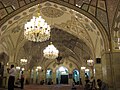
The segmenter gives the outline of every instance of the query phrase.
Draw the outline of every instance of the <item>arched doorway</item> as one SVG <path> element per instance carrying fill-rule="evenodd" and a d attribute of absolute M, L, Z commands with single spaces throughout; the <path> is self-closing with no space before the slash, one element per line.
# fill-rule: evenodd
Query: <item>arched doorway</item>
<path fill-rule="evenodd" d="M 90 70 L 89 69 L 85 69 L 85 77 L 91 78 L 90 77 Z"/>
<path fill-rule="evenodd" d="M 80 76 L 79 71 L 75 69 L 73 72 L 73 80 L 76 85 L 78 85 L 80 82 Z"/>
<path fill-rule="evenodd" d="M 48 69 L 46 73 L 46 84 L 51 85 L 52 83 L 52 70 L 50 69 Z"/>
<path fill-rule="evenodd" d="M 66 67 L 62 66 L 60 67 L 56 70 L 56 83 L 59 84 L 68 84 L 68 69 Z"/>

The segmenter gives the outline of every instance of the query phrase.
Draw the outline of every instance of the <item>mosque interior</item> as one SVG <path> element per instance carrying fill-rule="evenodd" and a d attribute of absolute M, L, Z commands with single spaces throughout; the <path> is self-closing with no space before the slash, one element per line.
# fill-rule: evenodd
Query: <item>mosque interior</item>
<path fill-rule="evenodd" d="M 93 76 L 96 80 L 100 79 L 106 82 L 109 86 L 110 90 L 120 90 L 120 72 L 119 74 L 120 66 L 120 8 L 120 0 L 11 0 L 0 0 L 0 76 L 1 78 L 0 87 L 5 86 L 6 88 L 7 82 L 7 76 L 8 78 L 7 67 L 8 69 L 12 63 L 16 67 L 20 67 L 20 70 L 17 70 L 16 78 L 19 78 L 20 71 L 24 68 L 25 77 L 28 82 L 32 84 L 39 84 L 43 79 L 47 85 L 51 80 L 53 84 L 70 84 L 75 80 L 76 84 L 85 83 L 85 72 L 89 77 L 89 78 Z M 32 17 L 38 15 L 38 10 L 44 20 L 50 25 L 51 29 L 50 35 L 50 39 L 43 42 L 34 42 L 29 40 L 24 37 L 24 26 Z M 57 58 L 53 59 L 48 59 L 43 56 L 43 51 L 50 43 L 51 41 L 58 50 L 59 50 L 59 54 Z M 25 63 L 21 63 L 20 59 L 25 59 L 28 61 Z M 89 60 L 93 60 L 92 64 L 87 62 Z M 38 65 L 41 68 L 37 69 Z"/>

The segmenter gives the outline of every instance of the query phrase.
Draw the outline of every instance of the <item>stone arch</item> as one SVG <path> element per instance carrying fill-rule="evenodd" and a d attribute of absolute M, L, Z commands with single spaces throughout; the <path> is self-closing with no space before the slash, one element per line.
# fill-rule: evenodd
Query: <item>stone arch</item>
<path fill-rule="evenodd" d="M 109 48 L 109 46 L 108 37 L 105 31 L 105 29 L 99 21 L 94 17 L 90 14 L 79 8 L 78 8 L 71 4 L 64 1 L 60 1 L 48 0 L 51 2 L 62 5 L 63 6 L 65 6 L 74 10 L 78 11 L 78 12 L 83 14 L 92 20 L 94 21 L 92 22 L 95 22 L 98 27 L 100 31 L 103 35 L 102 35 L 105 41 L 104 41 L 106 49 L 107 51 Z M 26 9 L 27 9 L 41 2 L 38 1 L 40 0 L 33 2 L 25 5 L 25 6 L 18 9 L 14 11 L 1 20 L 0 25 L 0 26 L 4 26 L 2 25 L 13 16 L 14 16 Z M 48 1 L 46 0 L 42 0 L 42 3 Z"/>
<path fill-rule="evenodd" d="M 111 47 L 109 47 L 109 43 L 107 33 L 106 33 L 104 28 L 100 22 L 94 17 L 90 14 L 81 9 L 78 8 L 73 5 L 71 5 L 68 3 L 64 3 L 64 1 L 58 1 L 48 0 L 51 2 L 55 2 L 53 3 L 59 4 L 63 6 L 65 6 L 78 12 L 84 15 L 92 20 L 98 28 L 101 34 L 104 44 L 105 51 L 109 51 L 107 50 Z M 0 20 L 4 22 L 1 24 L 3 24 L 1 28 L 3 31 L 3 27 L 5 27 L 5 25 L 3 25 L 9 22 L 6 22 L 8 18 L 8 20 L 12 17 L 10 16 L 15 16 L 16 15 L 22 11 L 31 7 L 34 6 L 40 2 L 36 1 L 33 3 L 27 4 L 26 6 L 22 7 L 19 9 L 10 14 L 2 20 Z M 97 57 L 96 56 L 95 54 L 93 58 Z M 16 18 L 20 18 L 18 17 L 14 17 L 14 19 Z M 45 2 L 46 2 L 46 0 L 42 1 Z"/>

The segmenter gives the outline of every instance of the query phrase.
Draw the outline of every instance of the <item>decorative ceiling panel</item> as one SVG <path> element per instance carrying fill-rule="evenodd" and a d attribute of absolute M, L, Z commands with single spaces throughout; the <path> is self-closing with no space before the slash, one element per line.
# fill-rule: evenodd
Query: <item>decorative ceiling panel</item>
<path fill-rule="evenodd" d="M 64 13 L 64 12 L 58 9 L 51 7 L 46 7 L 42 8 L 42 14 L 46 16 L 46 17 L 53 18 L 57 18 L 63 15 Z"/>
<path fill-rule="evenodd" d="M 84 15 L 74 10 L 61 5 L 54 3 L 48 1 L 54 1 L 53 2 L 55 1 L 53 0 L 46 1 L 48 2 L 42 2 L 44 3 L 40 4 L 40 8 L 41 16 L 50 24 L 54 27 L 61 29 L 59 30 L 52 31 L 53 34 L 51 35 L 52 41 L 56 42 L 60 42 L 57 44 L 55 43 L 56 47 L 62 47 L 62 45 L 64 45 L 64 47 L 68 48 L 74 52 L 78 49 L 74 49 L 76 48 L 81 48 L 78 44 L 76 47 L 76 43 L 77 43 L 79 39 L 86 43 L 86 46 L 89 46 L 90 50 L 91 51 L 100 46 L 102 42 L 103 48 L 104 46 L 103 39 L 100 31 L 96 24 L 90 19 Z M 23 32 L 19 32 L 19 31 L 16 25 L 15 26 L 16 23 L 20 25 L 20 31 L 22 31 L 24 27 L 24 24 L 29 20 L 30 20 L 33 15 L 37 15 L 38 7 L 36 0 L 14 0 L 10 2 L 9 2 L 5 0 L 1 1 L 0 8 L 0 20 L 4 19 L 7 15 L 11 15 L 9 13 L 16 11 L 19 12 L 20 8 L 29 6 L 30 5 L 36 5 L 34 6 L 33 6 L 28 9 L 26 9 L 19 13 L 16 13 L 16 15 L 12 17 L 5 22 L 0 28 L 2 32 L 2 36 L 4 37 L 4 35 L 13 35 L 12 39 L 17 39 L 13 36 L 19 34 L 20 33 L 18 36 L 19 39 L 15 47 L 18 46 L 18 48 L 22 47 L 22 45 L 25 47 L 22 41 L 23 41 L 23 37 L 21 37 L 21 34 Z M 106 1 L 98 2 L 98 0 L 76 0 L 76 3 L 75 0 L 60 0 L 61 2 L 65 2 L 78 8 L 82 9 L 83 11 L 86 10 L 86 12 L 96 18 L 106 29 L 109 33 L 108 20 L 105 3 L 106 3 Z M 33 53 L 30 51 L 28 52 L 31 52 L 33 56 L 37 54 L 38 53 L 42 53 L 40 48 Z M 34 46 L 32 50 L 36 49 L 39 46 Z M 47 46 L 48 42 L 44 45 L 41 45 L 42 47 Z M 69 52 L 65 50 L 65 54 Z M 95 43 L 99 43 L 100 44 L 100 45 L 99 45 Z M 36 56 L 34 56 L 38 58 L 40 57 Z M 64 33 L 61 30 L 65 31 Z M 59 43 L 63 43 L 63 44 L 59 44 Z M 63 50 L 64 48 L 60 49 Z M 28 49 L 27 47 L 26 51 Z M 71 54 L 70 52 L 69 56 Z M 84 56 L 87 57 L 87 56 L 88 55 Z M 94 3 L 92 2 L 95 1 Z M 66 32 L 67 32 L 67 34 L 65 33 Z M 71 34 L 73 35 L 68 35 Z M 99 41 L 96 40 L 98 39 Z M 80 4 L 80 8 L 79 6 Z"/>

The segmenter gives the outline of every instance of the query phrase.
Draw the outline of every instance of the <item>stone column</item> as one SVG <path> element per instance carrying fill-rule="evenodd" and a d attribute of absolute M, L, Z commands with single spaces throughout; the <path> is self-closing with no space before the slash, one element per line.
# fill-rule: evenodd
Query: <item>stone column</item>
<path fill-rule="evenodd" d="M 25 80 L 25 84 L 29 84 L 30 82 L 31 74 L 31 70 L 29 70 L 31 69 L 27 70 L 24 72 Z"/>
<path fill-rule="evenodd" d="M 33 73 L 33 84 L 36 84 L 36 70 L 34 68 Z"/>
<path fill-rule="evenodd" d="M 103 54 L 101 58 L 102 72 L 102 78 L 101 79 L 108 84 L 110 88 L 114 88 L 113 87 L 112 83 L 113 85 L 113 74 L 112 76 L 113 72 L 112 73 L 113 68 L 111 67 L 111 63 L 112 59 L 111 61 L 111 56 L 110 52 L 107 52 L 103 53 Z M 111 90 L 112 90 L 113 89 L 111 89 Z"/>
<path fill-rule="evenodd" d="M 11 64 L 15 64 L 14 60 L 15 62 L 14 58 L 14 54 L 12 55 L 10 55 L 9 58 L 9 66 Z"/>
<path fill-rule="evenodd" d="M 81 70 L 80 71 L 81 79 L 83 87 L 85 84 L 85 69 Z"/>
<path fill-rule="evenodd" d="M 73 69 L 71 69 L 70 71 L 69 69 L 68 78 L 68 84 L 72 85 L 73 81 Z"/>
<path fill-rule="evenodd" d="M 91 66 L 88 68 L 90 73 L 89 79 L 93 76 L 94 76 L 93 70 L 93 66 Z"/>
<path fill-rule="evenodd" d="M 98 64 L 94 64 L 95 70 L 95 79 L 97 80 L 98 79 L 102 79 L 103 78 L 102 75 L 102 64 L 100 63 Z"/>
<path fill-rule="evenodd" d="M 52 72 L 52 78 L 53 84 L 56 84 L 56 72 Z"/>
<path fill-rule="evenodd" d="M 103 81 L 107 82 L 110 88 L 110 90 L 120 90 L 120 72 L 119 74 L 120 70 L 120 65 L 119 67 L 120 63 L 120 52 L 107 52 L 103 54 L 102 57 L 102 71 L 103 79 L 102 77 Z"/>
<path fill-rule="evenodd" d="M 5 84 L 5 88 L 9 87 L 8 86 L 8 79 L 9 75 L 7 70 L 8 66 L 5 66 L 4 69 L 4 77 L 6 77 L 5 82 L 2 82 Z"/>
<path fill-rule="evenodd" d="M 113 80 L 112 87 L 113 85 L 113 90 L 120 90 L 120 52 L 112 52 L 111 55 L 111 64 L 112 64 L 110 68 L 112 69 L 112 76 L 114 77 L 110 78 L 110 80 L 113 79 L 112 82 Z M 109 76 L 108 75 L 108 77 L 109 77 Z"/>

